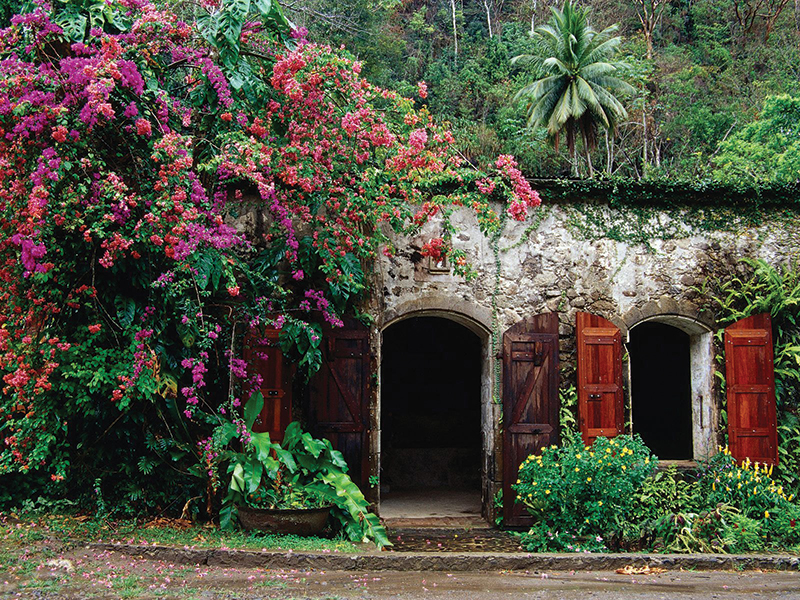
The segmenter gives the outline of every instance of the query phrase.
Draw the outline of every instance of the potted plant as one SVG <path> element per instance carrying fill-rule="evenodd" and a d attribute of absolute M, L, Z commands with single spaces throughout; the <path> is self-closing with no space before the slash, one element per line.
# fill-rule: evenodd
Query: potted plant
<path fill-rule="evenodd" d="M 230 481 L 220 514 L 220 524 L 223 529 L 231 529 L 236 518 L 244 528 L 265 528 L 274 532 L 307 535 L 323 529 L 330 514 L 352 541 L 371 541 L 380 547 L 390 545 L 386 533 L 377 516 L 369 511 L 369 505 L 359 489 L 347 474 L 347 466 L 342 454 L 333 448 L 329 440 L 315 438 L 294 421 L 289 425 L 280 444 L 271 441 L 268 433 L 252 432 L 252 426 L 263 405 L 263 396 L 257 391 L 244 406 L 244 425 L 247 429 L 240 452 L 226 452 Z M 231 424 L 231 440 L 236 432 L 236 426 Z"/>

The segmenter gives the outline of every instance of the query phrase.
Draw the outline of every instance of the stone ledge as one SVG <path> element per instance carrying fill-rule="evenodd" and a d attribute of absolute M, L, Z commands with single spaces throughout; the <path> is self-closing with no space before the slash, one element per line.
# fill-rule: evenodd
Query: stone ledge
<path fill-rule="evenodd" d="M 444 571 L 451 572 L 508 570 L 591 571 L 609 571 L 631 565 L 657 567 L 672 570 L 718 571 L 723 570 L 800 570 L 800 556 L 755 554 L 751 555 L 678 554 L 570 554 L 494 553 L 398 553 L 372 550 L 357 554 L 263 551 L 220 549 L 189 549 L 166 546 L 145 546 L 121 544 L 97 543 L 87 545 L 94 549 L 117 552 L 130 556 L 182 564 L 198 564 L 210 566 L 341 571 Z"/>

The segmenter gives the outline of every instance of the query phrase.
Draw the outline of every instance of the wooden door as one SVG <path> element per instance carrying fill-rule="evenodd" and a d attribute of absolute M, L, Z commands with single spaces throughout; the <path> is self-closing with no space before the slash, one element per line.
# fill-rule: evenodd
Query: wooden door
<path fill-rule="evenodd" d="M 515 527 L 529 525 L 533 522 L 522 505 L 515 502 L 516 494 L 511 486 L 517 481 L 519 466 L 529 454 L 539 453 L 542 448 L 559 442 L 558 353 L 558 317 L 555 312 L 530 317 L 512 326 L 503 335 L 503 481 L 503 517 L 505 525 Z"/>
<path fill-rule="evenodd" d="M 769 314 L 761 314 L 742 319 L 726 328 L 724 336 L 725 350 L 728 428 L 729 446 L 732 455 L 739 461 L 749 457 L 751 461 L 769 464 L 778 464 L 777 427 L 771 318 Z"/>
<path fill-rule="evenodd" d="M 585 444 L 591 445 L 598 436 L 614 437 L 624 432 L 624 401 L 622 379 L 622 349 L 621 332 L 613 323 L 599 316 L 579 311 L 576 324 L 578 368 L 578 413 L 580 430 Z"/>
<path fill-rule="evenodd" d="M 368 442 L 370 367 L 369 329 L 355 319 L 346 319 L 344 328 L 332 328 L 326 325 L 323 329 L 322 352 L 322 366 L 310 382 L 308 410 L 310 423 L 309 428 L 315 436 L 328 438 L 334 447 L 342 453 L 348 465 L 351 478 L 365 492 L 368 488 L 369 467 L 368 456 Z"/>
<path fill-rule="evenodd" d="M 243 358 L 247 362 L 249 374 L 257 374 L 261 380 L 256 388 L 249 390 L 250 392 L 261 391 L 264 401 L 264 405 L 253 426 L 255 432 L 268 432 L 272 441 L 280 442 L 288 425 L 292 419 L 292 384 L 294 367 L 286 361 L 278 343 L 279 331 L 271 328 L 250 333 L 245 337 Z"/>

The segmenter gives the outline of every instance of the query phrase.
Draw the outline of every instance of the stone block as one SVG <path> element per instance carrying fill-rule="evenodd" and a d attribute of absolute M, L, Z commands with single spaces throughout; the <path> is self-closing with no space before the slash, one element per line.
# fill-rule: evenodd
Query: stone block
<path fill-rule="evenodd" d="M 582 308 L 586 306 L 586 302 L 585 298 L 579 296 L 571 300 L 570 305 L 575 308 Z"/>

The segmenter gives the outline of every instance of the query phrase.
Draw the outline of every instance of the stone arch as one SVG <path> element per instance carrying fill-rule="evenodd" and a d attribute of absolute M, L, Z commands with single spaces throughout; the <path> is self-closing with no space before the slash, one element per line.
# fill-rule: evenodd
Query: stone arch
<path fill-rule="evenodd" d="M 717 425 L 719 416 L 714 387 L 715 355 L 713 337 L 713 319 L 690 302 L 678 302 L 668 297 L 663 297 L 657 301 L 649 302 L 640 308 L 632 309 L 615 322 L 622 330 L 624 339 L 629 342 L 631 330 L 645 323 L 658 323 L 670 326 L 682 331 L 689 336 L 689 346 L 693 460 L 706 459 L 715 452 L 717 444 Z M 632 404 L 632 391 L 629 386 L 628 401 Z M 630 383 L 630 361 L 628 367 L 628 380 Z"/>
<path fill-rule="evenodd" d="M 678 301 L 668 296 L 662 296 L 659 300 L 650 301 L 639 307 L 632 308 L 620 317 L 611 317 L 610 320 L 621 329 L 624 338 L 631 328 L 640 323 L 650 320 L 656 319 L 660 322 L 673 325 L 691 335 L 699 334 L 704 331 L 709 332 L 713 330 L 714 326 L 713 318 L 709 312 L 703 311 L 693 303 L 686 301 Z"/>
<path fill-rule="evenodd" d="M 440 317 L 454 321 L 471 330 L 483 340 L 489 339 L 491 332 L 491 311 L 475 303 L 445 295 L 431 294 L 425 294 L 401 303 L 383 313 L 378 322 L 378 327 L 382 331 L 396 322 L 409 318 L 425 316 Z"/>

